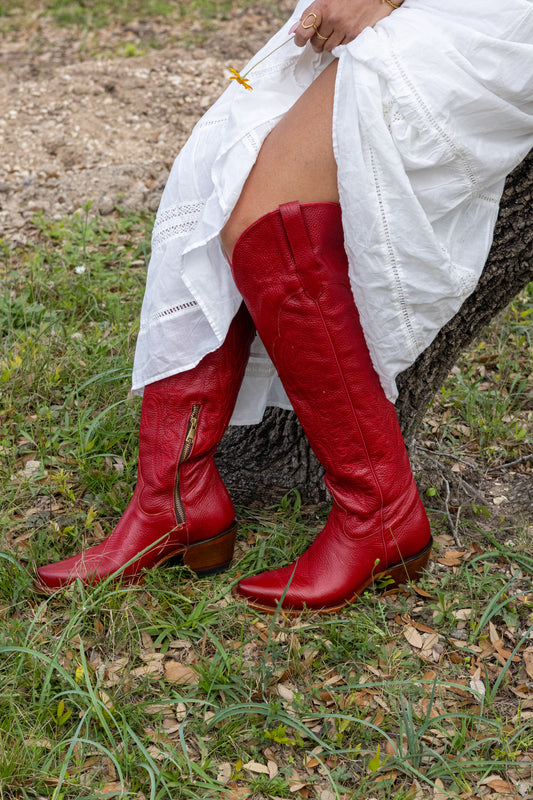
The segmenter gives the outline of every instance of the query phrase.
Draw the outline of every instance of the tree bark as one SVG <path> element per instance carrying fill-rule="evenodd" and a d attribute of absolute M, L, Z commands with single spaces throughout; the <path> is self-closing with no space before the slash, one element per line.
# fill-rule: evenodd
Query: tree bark
<path fill-rule="evenodd" d="M 465 302 L 459 312 L 439 333 L 435 340 L 398 379 L 399 394 L 396 408 L 406 443 L 411 447 L 427 408 L 461 353 L 469 346 L 482 330 L 533 278 L 533 226 L 531 222 L 531 196 L 533 188 L 533 152 L 508 178 L 496 227 L 494 241 L 487 263 L 477 288 Z M 243 504 L 257 503 L 264 505 L 277 501 L 291 489 L 296 489 L 306 502 L 323 502 L 327 496 L 323 480 L 323 470 L 311 451 L 293 412 L 268 409 L 261 425 L 230 428 L 218 450 L 217 463 L 234 499 Z"/>

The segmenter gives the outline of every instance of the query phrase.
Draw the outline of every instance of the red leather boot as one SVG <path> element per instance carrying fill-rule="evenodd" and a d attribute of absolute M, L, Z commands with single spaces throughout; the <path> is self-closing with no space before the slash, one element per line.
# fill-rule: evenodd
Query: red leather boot
<path fill-rule="evenodd" d="M 370 359 L 349 282 L 347 258 L 344 249 L 340 207 L 332 202 L 301 205 L 294 201 L 260 218 L 240 236 L 233 253 L 233 275 L 312 448 L 326 470 L 326 483 L 334 501 L 326 525 L 310 547 L 294 564 L 240 581 L 237 592 L 253 606 L 272 611 L 283 596 L 282 608 L 336 610 L 351 601 L 379 576 L 391 575 L 397 583 L 416 576 L 427 562 L 431 547 L 429 524 L 415 484 L 394 408 L 385 396 Z"/>
<path fill-rule="evenodd" d="M 138 476 L 132 499 L 113 532 L 101 543 L 73 557 L 38 569 L 37 588 L 48 593 L 79 578 L 86 584 L 95 584 L 121 569 L 120 578 L 127 582 L 136 582 L 143 570 L 155 567 L 175 557 L 199 574 L 222 570 L 231 563 L 237 525 L 233 505 L 212 458 L 228 424 L 242 380 L 255 330 L 244 303 L 231 325 L 225 341 L 221 347 L 208 355 L 193 369 L 146 386 L 143 399 L 139 439 Z"/>

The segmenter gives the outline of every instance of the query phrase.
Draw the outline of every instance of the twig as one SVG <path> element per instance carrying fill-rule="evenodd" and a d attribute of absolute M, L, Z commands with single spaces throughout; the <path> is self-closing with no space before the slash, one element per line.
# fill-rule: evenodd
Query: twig
<path fill-rule="evenodd" d="M 434 452 L 432 451 L 426 451 L 419 453 L 422 457 L 436 465 L 440 470 L 444 471 L 451 470 L 447 465 L 427 453 Z"/>
<path fill-rule="evenodd" d="M 485 496 L 461 477 L 461 482 L 463 487 L 470 493 L 475 497 L 486 505 L 488 501 Z"/>
<path fill-rule="evenodd" d="M 487 469 L 487 473 L 490 473 L 500 471 L 524 462 L 530 459 L 533 459 L 533 452 L 505 464 Z"/>
<path fill-rule="evenodd" d="M 453 536 L 455 542 L 458 547 L 462 547 L 458 532 L 459 523 L 462 506 L 459 504 L 455 521 L 453 519 L 450 512 L 449 503 L 451 493 L 449 481 L 442 475 L 442 479 L 446 487 L 446 495 L 444 500 L 445 506 L 445 510 L 448 526 Z M 435 453 L 424 448 L 417 448 L 423 451 L 421 455 L 425 458 L 433 463 L 444 472 L 451 469 L 428 453 Z M 476 496 L 485 503 L 487 502 L 483 495 L 476 490 L 460 476 L 461 483 Z"/>
<path fill-rule="evenodd" d="M 469 461 L 463 459 L 450 453 L 439 453 L 423 447 L 417 444 L 416 450 L 425 453 L 430 454 L 433 456 L 439 455 L 446 459 L 447 458 L 458 462 L 470 467 L 474 469 L 479 469 L 478 465 Z"/>
<path fill-rule="evenodd" d="M 475 497 L 479 500 L 486 504 L 487 500 L 485 496 L 463 478 L 462 476 L 458 476 L 461 482 L 462 486 Z M 427 454 L 427 453 L 435 451 L 425 451 L 420 455 L 433 463 L 443 471 L 451 469 L 446 465 L 437 459 Z"/>
<path fill-rule="evenodd" d="M 458 547 L 462 547 L 459 537 L 457 528 L 458 528 L 461 506 L 459 506 L 457 514 L 455 524 L 452 518 L 449 507 L 450 493 L 450 486 L 448 481 L 443 475 L 443 479 L 446 487 L 445 507 L 445 511 L 449 527 L 454 538 L 454 540 Z"/>
<path fill-rule="evenodd" d="M 458 531 L 460 515 L 461 514 L 462 506 L 458 506 L 455 522 L 453 533 L 454 539 L 456 543 L 459 547 L 462 547 L 459 537 Z"/>

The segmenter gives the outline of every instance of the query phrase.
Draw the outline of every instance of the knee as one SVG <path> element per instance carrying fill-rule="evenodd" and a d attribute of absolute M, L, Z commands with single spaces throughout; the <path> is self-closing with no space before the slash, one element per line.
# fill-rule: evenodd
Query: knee
<path fill-rule="evenodd" d="M 268 211 L 272 210 L 277 206 L 263 206 L 259 203 L 247 202 L 247 198 L 243 193 L 227 222 L 220 232 L 221 243 L 228 259 L 231 263 L 233 259 L 233 252 L 236 244 L 239 238 L 245 230 Z"/>

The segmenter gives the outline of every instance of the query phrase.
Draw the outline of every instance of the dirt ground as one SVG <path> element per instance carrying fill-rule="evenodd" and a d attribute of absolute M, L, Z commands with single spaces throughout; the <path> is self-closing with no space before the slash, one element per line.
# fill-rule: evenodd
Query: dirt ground
<path fill-rule="evenodd" d="M 89 201 L 103 215 L 111 213 L 117 203 L 129 210 L 157 209 L 162 189 L 173 161 L 196 121 L 228 84 L 230 66 L 239 70 L 292 10 L 292 3 L 277 3 L 279 17 L 261 5 L 234 11 L 231 19 L 218 22 L 214 30 L 199 22 L 178 25 L 159 20 L 133 22 L 84 36 L 72 28 L 61 28 L 44 18 L 36 18 L 22 31 L 3 35 L 0 56 L 0 229 L 2 237 L 13 242 L 26 242 L 30 220 L 38 210 L 51 217 L 70 214 Z M 144 55 L 129 57 L 123 53 L 139 53 L 148 40 L 157 42 L 159 49 L 149 49 Z"/>

